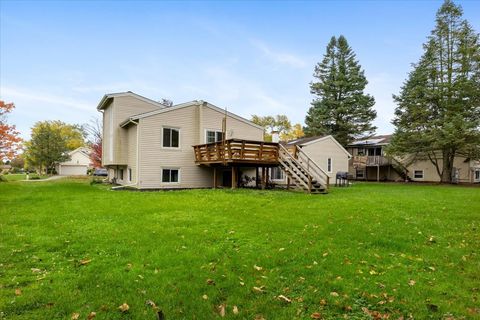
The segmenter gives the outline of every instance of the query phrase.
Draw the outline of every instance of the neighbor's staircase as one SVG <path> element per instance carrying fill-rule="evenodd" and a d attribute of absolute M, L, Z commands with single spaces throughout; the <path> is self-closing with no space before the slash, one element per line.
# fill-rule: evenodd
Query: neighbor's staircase
<path fill-rule="evenodd" d="M 310 193 L 318 194 L 319 193 L 327 193 L 329 184 L 329 177 L 326 172 L 322 169 L 296 145 L 289 150 L 279 143 L 279 157 L 278 157 L 281 167 L 285 172 L 291 183 L 298 188 Z"/>

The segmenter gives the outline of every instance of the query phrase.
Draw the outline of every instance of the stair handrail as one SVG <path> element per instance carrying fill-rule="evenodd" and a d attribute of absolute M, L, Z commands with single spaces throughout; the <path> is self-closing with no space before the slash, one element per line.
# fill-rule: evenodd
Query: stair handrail
<path fill-rule="evenodd" d="M 279 155 L 279 157 L 283 150 L 283 154 L 286 154 L 287 156 L 286 160 L 295 163 L 296 166 L 304 170 L 306 173 L 301 172 L 306 178 L 309 182 L 309 184 L 307 184 L 302 180 L 304 179 L 300 179 L 311 192 L 311 188 L 310 184 L 313 178 L 309 171 L 307 170 L 306 170 L 305 166 L 298 161 L 282 144 L 279 144 Z M 294 172 L 292 173 L 296 174 L 297 176 L 299 175 Z M 281 161 L 280 156 L 279 158 Z"/>
<path fill-rule="evenodd" d="M 307 171 L 310 171 L 310 164 L 312 164 L 314 173 L 318 176 L 319 181 L 326 185 L 327 189 L 329 186 L 329 180 L 330 178 L 327 172 L 326 172 L 312 159 L 297 145 L 296 146 L 296 151 L 297 155 L 302 156 L 306 158 L 307 166 Z"/>

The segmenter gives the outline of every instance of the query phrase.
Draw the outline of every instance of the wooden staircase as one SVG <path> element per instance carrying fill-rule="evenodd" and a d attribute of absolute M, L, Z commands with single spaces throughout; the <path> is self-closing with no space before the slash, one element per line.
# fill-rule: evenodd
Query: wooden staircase
<path fill-rule="evenodd" d="M 313 194 L 326 193 L 328 192 L 329 180 L 328 174 L 322 169 L 297 146 L 288 149 L 279 143 L 279 149 L 278 160 L 282 169 L 286 174 L 292 184 L 297 188 Z"/>

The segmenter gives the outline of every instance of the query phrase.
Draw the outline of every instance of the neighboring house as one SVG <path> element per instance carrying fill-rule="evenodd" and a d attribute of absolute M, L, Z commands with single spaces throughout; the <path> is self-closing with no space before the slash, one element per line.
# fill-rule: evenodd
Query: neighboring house
<path fill-rule="evenodd" d="M 408 180 L 412 181 L 439 182 L 440 178 L 434 165 L 428 159 L 424 160 L 416 160 L 411 156 L 400 158 L 389 157 L 385 152 L 385 148 L 390 143 L 391 135 L 382 135 L 355 141 L 347 146 L 347 150 L 352 154 L 352 158 L 349 164 L 349 171 L 357 180 L 378 181 L 403 181 Z M 473 183 L 480 182 L 480 162 L 467 159 L 463 157 L 456 157 L 454 163 L 454 181 L 466 183 Z"/>
<path fill-rule="evenodd" d="M 106 94 L 96 108 L 103 113 L 103 134 L 102 163 L 108 170 L 108 178 L 121 185 L 144 189 L 179 188 L 201 188 L 214 186 L 214 176 L 220 185 L 227 185 L 231 178 L 232 171 L 230 167 L 221 168 L 214 173 L 212 167 L 199 165 L 195 162 L 194 145 L 218 142 L 223 140 L 222 123 L 226 117 L 226 139 L 241 139 L 263 141 L 264 132 L 263 128 L 243 118 L 204 101 L 194 101 L 168 106 L 131 92 Z M 252 172 L 252 169 L 245 169 L 244 172 Z"/>
<path fill-rule="evenodd" d="M 88 170 L 91 166 L 90 156 L 89 158 L 90 149 L 83 147 L 81 147 L 69 152 L 70 160 L 63 162 L 57 164 L 56 170 L 59 175 L 66 176 L 83 175 L 87 175 Z"/>
<path fill-rule="evenodd" d="M 336 177 L 336 172 L 348 172 L 349 168 L 349 160 L 351 156 L 332 135 L 326 136 L 307 137 L 281 143 L 288 149 L 299 148 L 324 171 L 329 178 L 330 182 L 334 182 Z M 280 183 L 286 183 L 286 178 L 282 169 L 277 167 L 271 169 L 271 178 L 273 182 Z"/>

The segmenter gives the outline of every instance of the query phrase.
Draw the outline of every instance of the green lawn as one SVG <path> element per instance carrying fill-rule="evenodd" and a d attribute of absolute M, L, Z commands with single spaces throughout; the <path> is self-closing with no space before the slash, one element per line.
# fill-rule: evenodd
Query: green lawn
<path fill-rule="evenodd" d="M 8 181 L 15 181 L 26 180 L 26 174 L 7 174 L 1 176 Z M 44 179 L 49 177 L 46 175 L 30 174 L 29 177 L 31 179 Z"/>
<path fill-rule="evenodd" d="M 309 195 L 284 191 L 208 190 L 153 192 L 111 191 L 100 185 L 90 185 L 86 180 L 60 180 L 40 183 L 14 182 L 0 183 L 0 318 L 15 319 L 71 319 L 76 312 L 85 320 L 90 312 L 96 312 L 96 319 L 157 319 L 152 302 L 162 311 L 166 319 L 220 319 L 219 306 L 225 305 L 225 319 L 310 319 L 320 315 L 323 319 L 379 319 L 389 314 L 391 319 L 407 318 L 424 319 L 479 319 L 480 255 L 480 187 L 389 184 L 356 184 L 350 188 L 335 188 L 327 195 Z M 123 313 L 117 308 L 125 302 L 130 309 Z"/>

